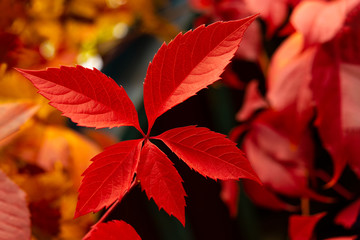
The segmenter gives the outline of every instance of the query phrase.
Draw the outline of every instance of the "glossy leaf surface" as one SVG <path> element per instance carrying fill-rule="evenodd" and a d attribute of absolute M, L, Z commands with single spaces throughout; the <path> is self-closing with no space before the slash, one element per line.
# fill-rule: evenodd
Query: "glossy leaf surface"
<path fill-rule="evenodd" d="M 140 130 L 136 109 L 123 88 L 118 86 L 113 80 L 96 69 L 91 70 L 78 65 L 75 67 L 69 67 L 63 66 L 59 68 L 48 68 L 42 71 L 22 70 L 18 69 L 19 72 L 27 78 L 39 89 L 39 93 L 50 100 L 50 104 L 63 112 L 64 115 L 70 118 L 75 122 L 82 126 L 100 128 L 126 126 L 133 126 Z"/>
<path fill-rule="evenodd" d="M 145 191 L 148 197 L 153 199 L 160 209 L 162 208 L 171 215 L 175 216 L 185 227 L 185 198 L 186 194 L 182 184 L 182 180 L 179 174 L 173 165 L 173 164 L 163 152 L 148 140 L 141 151 L 140 161 L 137 172 L 137 177 L 140 181 L 142 187 Z"/>
<path fill-rule="evenodd" d="M 112 221 L 98 224 L 94 229 L 92 229 L 90 233 L 84 240 L 99 240 L 103 239 L 112 240 L 119 240 L 117 239 L 126 240 L 141 240 L 140 236 L 137 233 L 132 226 L 123 221 L 115 220 Z"/>
<path fill-rule="evenodd" d="M 292 215 L 289 220 L 289 235 L 291 240 L 308 240 L 312 239 L 313 231 L 318 221 L 326 215 L 326 213 L 321 213 L 310 216 Z"/>
<path fill-rule="evenodd" d="M 140 156 L 140 152 L 142 140 L 132 140 L 121 142 L 105 149 L 103 152 L 97 155 L 92 159 L 93 163 L 87 168 L 83 174 L 84 177 L 79 190 L 79 197 L 76 210 L 75 217 L 83 215 L 90 212 L 96 212 L 105 207 L 109 207 L 115 200 L 120 200 L 130 188 L 133 178 Z"/>
<path fill-rule="evenodd" d="M 241 150 L 237 148 L 235 143 L 228 139 L 224 135 L 213 132 L 206 128 L 191 126 L 186 126 L 169 130 L 155 138 L 162 140 L 179 158 L 180 158 L 191 168 L 195 170 L 204 176 L 216 179 L 226 180 L 233 179 L 246 178 L 260 182 L 256 174 Z"/>
<path fill-rule="evenodd" d="M 245 31 L 250 24 L 255 18 L 255 16 L 243 19 L 227 22 L 219 22 L 212 24 L 207 27 L 201 26 L 194 30 L 184 34 L 180 34 L 171 42 L 168 45 L 164 44 L 158 51 L 151 64 L 149 65 L 144 85 L 144 102 L 150 130 L 154 123 L 155 119 L 168 110 L 192 96 L 202 89 L 218 80 L 224 69 L 234 55 L 239 45 Z"/>

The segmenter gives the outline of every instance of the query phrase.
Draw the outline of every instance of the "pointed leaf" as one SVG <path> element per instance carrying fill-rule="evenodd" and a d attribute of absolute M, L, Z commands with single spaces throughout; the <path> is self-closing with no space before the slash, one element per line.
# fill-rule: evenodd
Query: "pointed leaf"
<path fill-rule="evenodd" d="M 70 118 L 75 122 L 82 126 L 100 128 L 126 126 L 134 126 L 140 131 L 136 109 L 123 88 L 118 86 L 113 80 L 96 69 L 91 70 L 78 65 L 74 67 L 47 68 L 47 70 L 38 71 L 24 70 L 16 69 L 28 79 L 39 89 L 39 93 L 50 100 L 51 105 L 63 112 L 64 115 Z"/>
<path fill-rule="evenodd" d="M 360 199 L 358 199 L 350 205 L 344 209 L 335 217 L 334 221 L 336 224 L 344 226 L 346 229 L 350 229 L 355 223 L 359 215 L 360 211 Z"/>
<path fill-rule="evenodd" d="M 96 212 L 105 207 L 107 207 L 117 200 L 120 200 L 130 188 L 133 178 L 140 156 L 140 152 L 142 139 L 137 140 L 133 140 L 121 142 L 105 149 L 103 152 L 97 155 L 92 159 L 93 163 L 87 168 L 83 174 L 84 178 L 79 189 L 79 197 L 76 209 L 75 218 L 90 212 Z"/>
<path fill-rule="evenodd" d="M 268 106 L 268 104 L 260 93 L 258 87 L 258 81 L 254 80 L 252 80 L 247 86 L 245 91 L 244 102 L 243 100 L 244 103 L 239 111 L 236 116 L 237 121 L 245 121 L 249 119 L 255 112 L 263 108 L 269 107 Z"/>
<path fill-rule="evenodd" d="M 126 240 L 141 240 L 140 236 L 137 233 L 132 226 L 123 221 L 115 220 L 112 221 L 104 223 L 100 223 L 94 228 L 85 236 L 83 240 L 98 240 L 102 239 L 111 240 L 119 240 L 117 239 Z"/>
<path fill-rule="evenodd" d="M 297 210 L 297 208 L 287 203 L 280 198 L 273 192 L 271 190 L 252 181 L 244 180 L 246 181 L 242 181 L 242 185 L 247 195 L 252 201 L 254 203 L 259 206 L 268 208 L 274 210 L 280 210 L 293 211 Z"/>
<path fill-rule="evenodd" d="M 309 240 L 312 238 L 313 232 L 314 229 L 319 220 L 327 214 L 325 213 L 320 213 L 310 216 L 294 215 L 290 216 L 289 221 L 289 235 L 291 240 Z"/>
<path fill-rule="evenodd" d="M 164 209 L 168 214 L 175 216 L 185 227 L 185 198 L 186 194 L 182 184 L 182 180 L 172 163 L 163 152 L 150 142 L 148 140 L 142 149 L 141 154 L 140 161 L 137 172 L 137 177 L 140 181 L 142 187 L 145 191 L 149 198 L 153 198 L 155 202 L 159 207 Z"/>
<path fill-rule="evenodd" d="M 31 234 L 30 221 L 30 215 L 25 197 L 25 193 L 14 183 L 0 170 L 0 240 L 17 239 L 30 239 Z"/>
<path fill-rule="evenodd" d="M 169 130 L 154 138 L 161 140 L 190 167 L 206 177 L 224 180 L 246 178 L 260 182 L 256 174 L 253 170 L 249 162 L 245 157 L 243 152 L 237 148 L 235 143 L 228 139 L 224 135 L 210 131 L 209 129 L 201 127 L 189 126 Z"/>
<path fill-rule="evenodd" d="M 201 26 L 196 29 L 185 34 L 180 33 L 169 45 L 163 44 L 150 64 L 148 68 L 147 74 L 144 85 L 144 102 L 150 130 L 156 118 L 176 105 L 184 101 L 195 94 L 200 90 L 218 80 L 224 69 L 238 48 L 239 44 L 246 29 L 255 18 L 254 16 L 240 20 L 225 22 L 217 22 L 207 27 Z"/>

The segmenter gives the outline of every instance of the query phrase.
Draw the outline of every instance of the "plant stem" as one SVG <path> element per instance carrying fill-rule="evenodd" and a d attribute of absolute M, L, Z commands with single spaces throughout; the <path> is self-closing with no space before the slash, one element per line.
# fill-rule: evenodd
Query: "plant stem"
<path fill-rule="evenodd" d="M 107 210 L 99 220 L 92 226 L 90 231 L 84 236 L 82 240 L 86 240 L 90 238 L 91 234 L 92 230 L 93 232 L 94 230 L 98 224 L 102 223 L 109 215 L 116 206 L 120 203 L 119 199 L 117 199 Z M 131 185 L 129 189 L 125 194 L 124 197 L 136 184 L 137 186 L 138 182 L 135 178 Z"/>
<path fill-rule="evenodd" d="M 307 216 L 311 215 L 310 214 L 310 203 L 309 198 L 301 198 L 301 209 L 302 215 Z"/>

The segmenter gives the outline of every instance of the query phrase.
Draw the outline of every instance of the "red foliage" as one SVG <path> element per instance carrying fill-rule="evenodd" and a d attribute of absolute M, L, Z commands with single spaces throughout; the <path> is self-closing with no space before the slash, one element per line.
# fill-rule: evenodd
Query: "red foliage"
<path fill-rule="evenodd" d="M 119 86 L 111 79 L 96 69 L 91 70 L 78 65 L 76 68 L 72 67 L 49 68 L 42 71 L 17 70 L 27 78 L 39 89 L 39 93 L 50 100 L 50 104 L 64 113 L 64 115 L 70 118 L 81 126 L 101 128 L 108 127 L 133 126 L 140 130 L 136 109 L 123 88 Z"/>
<path fill-rule="evenodd" d="M 342 225 L 343 226 L 348 229 L 349 229 L 353 226 L 357 219 L 359 215 L 360 211 L 360 199 L 358 199 L 350 205 L 344 209 L 338 214 L 334 220 L 336 224 Z"/>
<path fill-rule="evenodd" d="M 168 45 L 164 44 L 158 51 L 148 69 L 144 85 L 144 103 L 149 125 L 149 130 L 151 129 L 156 118 L 171 108 L 197 93 L 200 90 L 218 80 L 224 69 L 234 55 L 239 45 L 245 31 L 255 17 L 225 23 L 217 22 L 207 27 L 201 26 L 196 29 L 185 34 L 180 34 L 172 41 Z"/>
<path fill-rule="evenodd" d="M 314 228 L 318 221 L 326 215 L 326 213 L 321 213 L 314 215 L 310 216 L 306 216 L 292 215 L 289 220 L 289 235 L 291 240 L 310 240 L 312 237 Z"/>
<path fill-rule="evenodd" d="M 334 222 L 352 230 L 357 226 L 358 210 L 356 193 L 347 190 L 353 186 L 343 186 L 344 182 L 355 185 L 359 182 L 345 182 L 360 177 L 360 113 L 359 82 L 360 70 L 360 0 L 319 1 L 281 0 L 277 1 L 247 0 L 240 1 L 222 0 L 216 1 L 201 9 L 208 20 L 217 20 L 227 15 L 236 19 L 236 13 L 260 11 L 259 17 L 265 22 L 267 37 L 263 39 L 264 46 L 268 48 L 281 37 L 281 44 L 275 47 L 275 52 L 259 52 L 256 58 L 251 60 L 262 69 L 265 80 L 264 85 L 261 78 L 248 81 L 242 106 L 236 117 L 241 124 L 233 129 L 230 135 L 231 139 L 240 141 L 251 164 L 263 183 L 262 187 L 253 182 L 249 183 L 245 180 L 243 186 L 249 197 L 260 206 L 278 210 L 294 210 L 299 209 L 288 204 L 295 199 L 301 197 L 301 210 L 304 216 L 290 218 L 290 235 L 292 239 L 310 239 L 319 215 L 304 217 L 311 212 L 320 212 L 317 208 L 303 202 L 322 201 L 329 205 L 321 205 L 330 211 L 333 202 L 344 200 L 355 202 L 339 213 Z M 301 220 L 313 222 L 312 226 L 297 223 Z M 234 209 L 237 203 L 226 201 L 230 209 Z M 327 159 L 333 161 L 333 168 L 328 168 Z M 337 239 L 355 239 L 351 236 Z M 252 36 L 255 42 L 259 39 Z M 335 215 L 330 215 L 325 218 L 330 218 Z M 328 192 L 331 197 L 325 196 Z M 232 68 L 232 72 L 238 69 Z"/>
<path fill-rule="evenodd" d="M 122 198 L 130 188 L 139 160 L 142 140 L 131 140 L 118 143 L 107 148 L 101 153 L 96 156 L 92 159 L 93 163 L 84 171 L 82 183 L 79 190 L 78 202 L 75 215 L 77 217 L 90 212 L 96 212 L 105 207 L 108 207 L 117 200 L 121 200 Z"/>
<path fill-rule="evenodd" d="M 201 174 L 216 179 L 232 179 L 247 178 L 259 182 L 260 181 L 241 151 L 237 148 L 235 143 L 220 134 L 212 132 L 208 129 L 191 126 L 169 130 L 156 137 L 149 137 L 154 121 L 166 111 L 190 97 L 217 80 L 235 53 L 246 29 L 255 18 L 253 16 L 245 19 L 228 22 L 219 22 L 206 27 L 202 26 L 185 34 L 179 34 L 169 45 L 163 44 L 149 66 L 144 85 L 144 103 L 149 125 L 148 133 L 145 137 L 139 125 L 135 109 L 122 87 L 117 86 L 112 80 L 95 69 L 91 70 L 79 66 L 75 67 L 48 68 L 47 70 L 39 71 L 18 70 L 39 89 L 39 93 L 49 99 L 51 104 L 80 125 L 101 128 L 127 125 L 133 126 L 143 134 L 144 139 L 125 141 L 109 147 L 92 159 L 92 163 L 83 174 L 84 178 L 79 190 L 79 197 L 75 217 L 91 212 L 96 212 L 118 201 L 139 181 L 149 198 L 153 198 L 159 207 L 178 218 L 185 226 L 185 192 L 182 187 L 181 178 L 164 153 L 151 143 L 149 139 L 160 139 L 186 163 Z M 98 235 L 106 238 L 106 228 L 113 228 L 113 224 L 101 223 L 94 227 L 91 236 Z"/>
<path fill-rule="evenodd" d="M 149 198 L 153 198 L 156 204 L 170 214 L 174 216 L 185 226 L 185 198 L 186 194 L 182 184 L 182 179 L 172 163 L 162 151 L 149 141 L 147 141 L 141 152 L 141 160 L 138 167 L 137 176 L 141 183 L 141 185 Z"/>
<path fill-rule="evenodd" d="M 85 240 L 101 240 L 99 239 L 115 240 L 119 239 L 120 236 L 122 240 L 139 240 L 141 239 L 139 235 L 137 233 L 130 225 L 123 221 L 118 221 L 114 220 L 116 221 L 105 222 L 107 223 L 101 223 L 94 227 L 91 231 L 84 239 Z"/>

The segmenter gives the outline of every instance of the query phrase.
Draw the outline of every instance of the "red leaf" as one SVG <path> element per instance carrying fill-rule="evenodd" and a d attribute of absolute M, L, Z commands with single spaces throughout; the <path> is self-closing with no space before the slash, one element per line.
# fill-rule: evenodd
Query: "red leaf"
<path fill-rule="evenodd" d="M 247 85 L 245 93 L 244 102 L 244 103 L 242 107 L 239 111 L 236 116 L 237 121 L 245 121 L 249 119 L 257 110 L 268 107 L 268 104 L 261 95 L 258 89 L 258 81 L 254 80 L 253 80 Z"/>
<path fill-rule="evenodd" d="M 107 207 L 117 200 L 120 200 L 130 188 L 133 178 L 140 156 L 140 151 L 142 142 L 142 138 L 137 140 L 133 140 L 121 142 L 105 149 L 103 152 L 97 155 L 92 159 L 93 163 L 85 170 L 83 174 L 84 178 L 79 189 L 79 197 L 76 209 L 75 218 L 90 212 L 96 212 L 105 207 Z"/>
<path fill-rule="evenodd" d="M 266 98 L 268 99 L 272 108 L 276 110 L 282 110 L 295 102 L 298 115 L 303 115 L 308 109 L 313 107 L 312 100 L 312 93 L 309 86 L 311 79 L 311 69 L 315 53 L 315 48 L 311 48 L 304 50 L 304 36 L 298 33 L 295 33 L 286 39 L 276 51 L 273 56 L 270 63 L 267 83 L 268 85 L 268 89 Z"/>
<path fill-rule="evenodd" d="M 336 40 L 340 51 L 341 58 L 343 62 L 354 64 L 360 64 L 360 40 L 359 42 L 360 36 L 360 0 L 355 0 L 358 4 L 353 10 L 349 12 L 346 20 L 344 25 L 342 29 L 339 33 Z"/>
<path fill-rule="evenodd" d="M 63 112 L 64 115 L 70 118 L 75 122 L 82 126 L 101 128 L 108 127 L 133 126 L 141 132 L 138 121 L 137 113 L 134 106 L 123 88 L 118 86 L 113 80 L 96 69 L 91 70 L 78 65 L 74 67 L 47 68 L 47 70 L 37 71 L 24 70 L 16 69 L 28 79 L 39 89 L 39 93 L 50 100 L 51 105 Z"/>
<path fill-rule="evenodd" d="M 172 163 L 163 152 L 150 142 L 148 140 L 142 149 L 141 154 L 140 161 L 137 172 L 137 176 L 140 181 L 142 187 L 145 191 L 149 198 L 153 198 L 156 204 L 161 208 L 178 219 L 185 227 L 185 198 L 186 194 L 182 185 L 182 180 Z"/>
<path fill-rule="evenodd" d="M 288 6 L 290 1 L 286 0 L 275 0 L 271 1 L 265 0 L 244 0 L 244 1 L 247 6 L 247 7 L 251 12 L 256 13 L 260 12 L 260 17 L 266 21 L 267 25 L 267 36 L 272 36 L 277 28 L 284 22 L 288 13 Z"/>
<path fill-rule="evenodd" d="M 311 87 L 314 93 L 314 98 L 316 102 L 318 115 L 315 123 L 318 128 L 324 147 L 329 151 L 333 158 L 334 164 L 334 173 L 332 181 L 328 184 L 334 184 L 340 176 L 347 162 L 359 159 L 357 154 L 358 148 L 347 139 L 354 137 L 353 132 L 360 129 L 359 119 L 360 103 L 358 93 L 360 89 L 358 74 L 360 73 L 360 65 L 347 64 L 340 62 L 338 56 L 334 55 L 334 51 L 328 44 L 318 51 L 313 69 L 313 79 Z"/>
<path fill-rule="evenodd" d="M 259 61 L 260 54 L 262 49 L 262 43 L 261 28 L 260 23 L 255 21 L 248 28 L 244 34 L 241 44 L 235 55 L 237 59 L 238 58 L 244 59 L 253 62 Z M 251 13 L 247 7 L 245 1 L 231 0 L 225 0 L 219 1 L 215 0 L 212 9 L 212 13 L 208 14 L 211 15 L 213 20 L 217 21 L 222 20 L 222 21 L 237 20 L 245 17 L 251 15 Z M 253 13 L 255 14 L 259 13 L 258 7 Z"/>
<path fill-rule="evenodd" d="M 104 239 L 109 240 L 119 240 L 117 239 L 126 240 L 141 240 L 140 236 L 137 233 L 132 226 L 123 221 L 115 220 L 112 221 L 98 224 L 94 229 L 92 229 L 90 233 L 86 235 L 84 239 L 82 240 L 100 240 Z"/>
<path fill-rule="evenodd" d="M 334 220 L 336 224 L 341 225 L 348 229 L 349 229 L 353 226 L 356 221 L 360 211 L 360 199 L 358 199 L 350 205 L 344 209 L 336 216 Z"/>
<path fill-rule="evenodd" d="M 318 222 L 322 217 L 326 215 L 326 213 L 321 213 L 310 216 L 308 216 L 292 215 L 289 219 L 289 235 L 291 240 L 310 240 L 313 234 L 314 227 L 315 227 Z"/>
<path fill-rule="evenodd" d="M 221 75 L 222 82 L 228 86 L 232 88 L 241 90 L 244 88 L 244 84 L 239 78 L 236 73 L 232 70 L 231 64 L 229 64 Z"/>
<path fill-rule="evenodd" d="M 235 143 L 228 139 L 224 135 L 213 132 L 206 128 L 191 126 L 186 126 L 169 130 L 154 138 L 162 140 L 164 143 L 190 167 L 206 177 L 224 180 L 246 178 L 256 181 L 260 183 L 260 181 L 246 158 L 241 150 L 237 148 Z"/>
<path fill-rule="evenodd" d="M 344 26 L 335 38 L 331 41 L 324 44 L 319 48 L 315 58 L 312 73 L 312 78 L 311 87 L 317 107 L 317 118 L 315 123 L 318 128 L 324 147 L 328 150 L 332 157 L 334 162 L 334 171 L 333 178 L 327 185 L 333 185 L 340 176 L 346 164 L 349 163 L 356 173 L 360 176 L 359 170 L 360 166 L 359 151 L 358 145 L 353 142 L 360 140 L 360 105 L 360 101 L 358 92 L 360 91 L 359 76 L 360 71 L 359 50 L 358 52 L 360 36 L 358 32 L 360 20 L 360 7 L 358 6 L 349 15 Z"/>
<path fill-rule="evenodd" d="M 25 197 L 25 193 L 14 183 L 0 170 L 0 234 L 0 240 L 15 239 L 30 239 L 31 235 L 30 220 L 30 215 Z"/>
<path fill-rule="evenodd" d="M 225 22 L 217 22 L 206 27 L 202 25 L 193 31 L 178 35 L 169 45 L 163 44 L 154 58 L 152 63 L 149 65 L 144 85 L 144 102 L 150 130 L 156 118 L 176 105 L 184 101 L 195 94 L 200 90 L 218 80 L 224 69 L 234 55 L 238 47 L 244 33 L 256 16 L 252 16 L 241 20 Z"/>
<path fill-rule="evenodd" d="M 294 128 L 290 119 L 285 116 L 283 112 L 277 112 L 269 110 L 260 115 L 252 125 L 252 128 L 245 138 L 243 144 L 245 152 L 251 164 L 265 186 L 278 193 L 293 197 L 297 197 L 304 196 L 313 198 L 319 201 L 323 201 L 328 202 L 330 199 L 317 194 L 309 189 L 307 186 L 308 175 L 313 157 L 313 142 L 309 130 L 302 131 L 301 135 L 292 133 L 292 128 Z"/>
<path fill-rule="evenodd" d="M 296 210 L 296 207 L 288 204 L 280 199 L 277 195 L 268 189 L 264 186 L 262 186 L 252 181 L 248 181 L 246 180 L 242 182 L 243 184 L 244 189 L 249 198 L 256 204 L 260 206 L 275 210 L 283 210 L 292 211 Z"/>
<path fill-rule="evenodd" d="M 310 45 L 318 43 L 323 43 L 332 39 L 342 27 L 345 20 L 347 13 L 360 1 L 356 0 L 339 0 L 337 1 L 304 1 L 297 6 L 293 13 L 291 17 L 291 22 L 296 30 L 304 34 L 306 40 L 305 45 Z"/>

